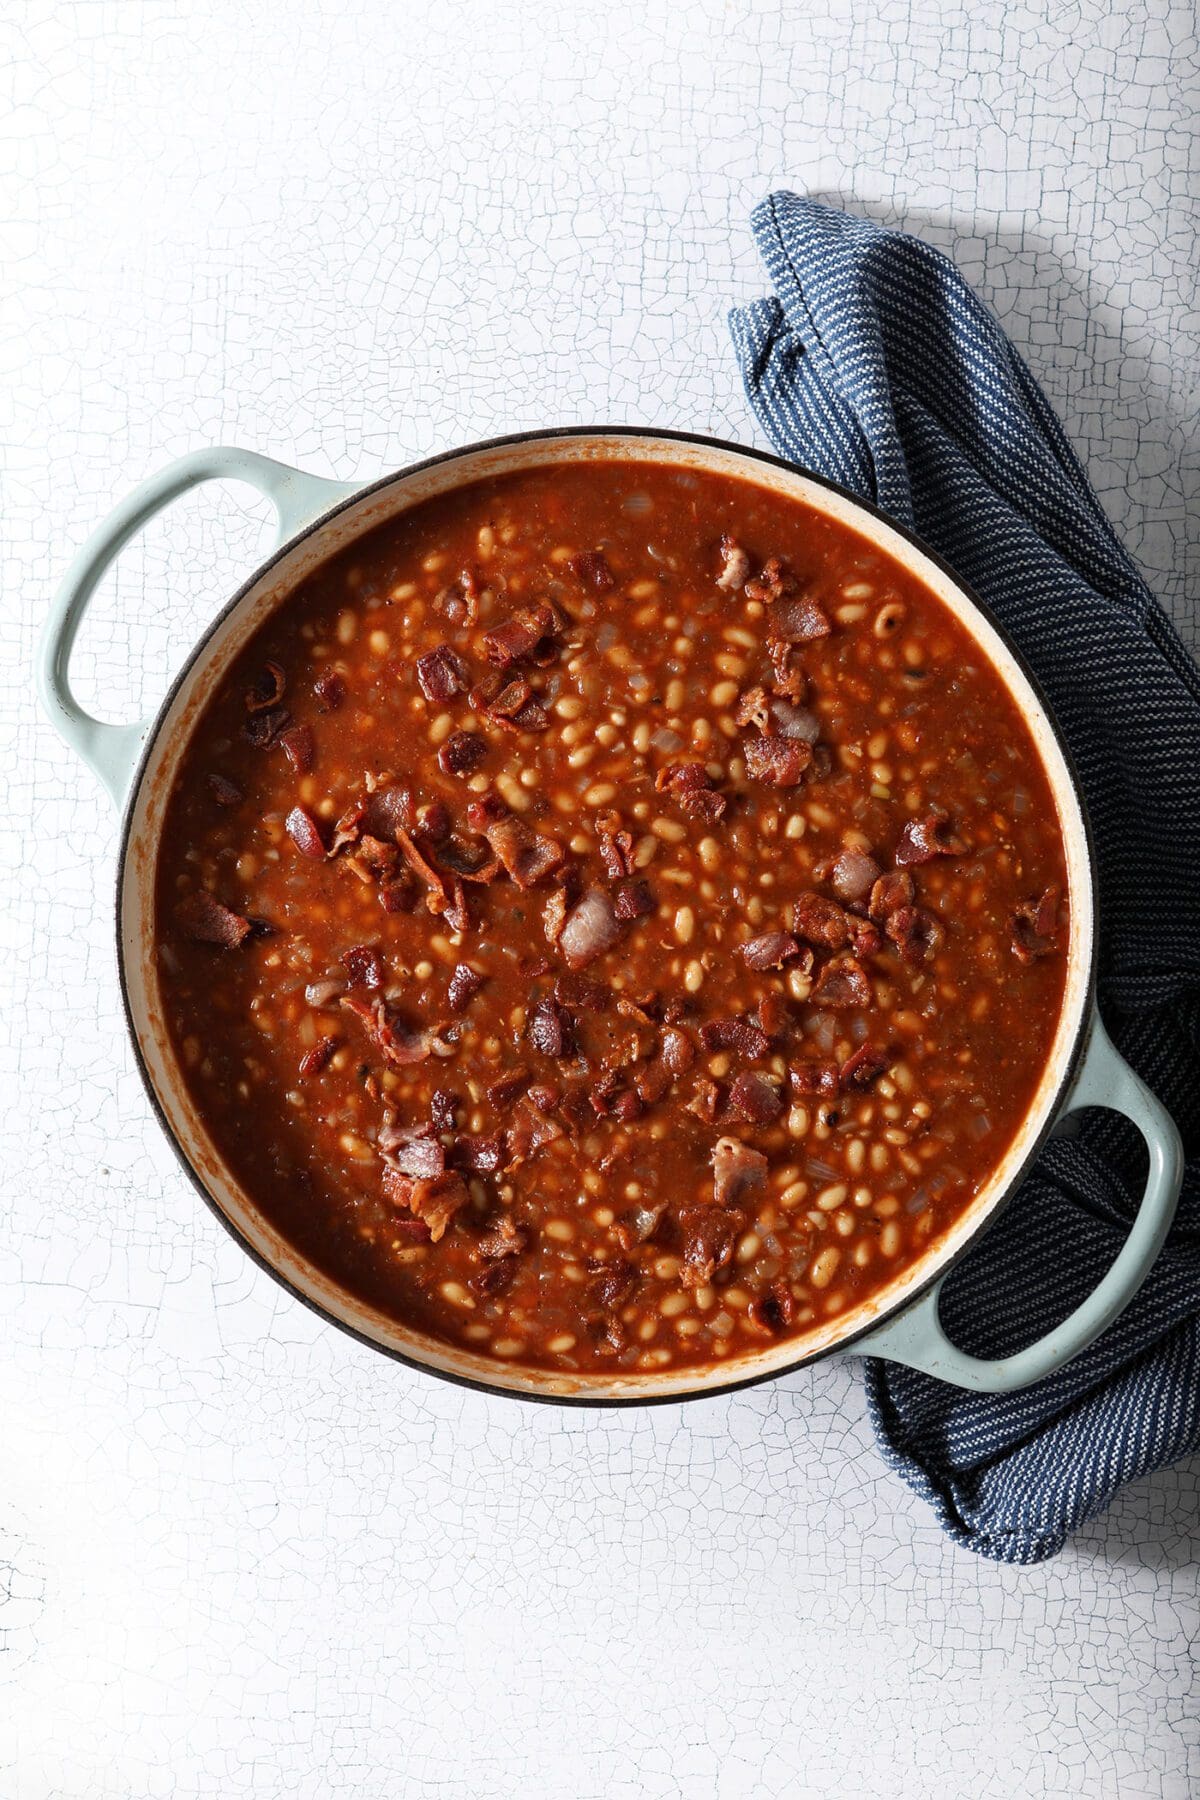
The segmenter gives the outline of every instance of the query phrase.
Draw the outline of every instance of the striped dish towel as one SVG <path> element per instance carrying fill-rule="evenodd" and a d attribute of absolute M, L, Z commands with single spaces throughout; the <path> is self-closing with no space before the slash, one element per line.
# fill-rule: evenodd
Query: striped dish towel
<path fill-rule="evenodd" d="M 959 1543 L 994 1560 L 1032 1564 L 1056 1553 L 1070 1533 L 1102 1511 L 1122 1484 L 1200 1448 L 1200 674 L 1114 534 L 1042 391 L 993 318 L 944 255 L 913 238 L 785 192 L 758 207 L 752 226 L 775 293 L 730 316 L 750 404 L 779 453 L 854 490 L 921 535 L 980 593 L 1021 646 L 1044 687 L 1075 756 L 1095 832 L 1101 914 L 1099 1005 L 1114 1040 L 1179 1121 L 1188 1160 L 1179 1212 L 1165 1251 L 1130 1309 L 1079 1359 L 1031 1389 L 1003 1396 L 969 1394 L 906 1368 L 871 1359 L 866 1374 L 870 1413 L 883 1454 Z M 1015 1202 L 945 1285 L 941 1318 L 954 1341 L 980 1357 L 1015 1351 L 1058 1322 L 1097 1283 L 1115 1254 L 1141 1191 L 1144 1155 L 1133 1129 L 1110 1112 L 1088 1112 L 1077 1137 L 1051 1140 Z"/>

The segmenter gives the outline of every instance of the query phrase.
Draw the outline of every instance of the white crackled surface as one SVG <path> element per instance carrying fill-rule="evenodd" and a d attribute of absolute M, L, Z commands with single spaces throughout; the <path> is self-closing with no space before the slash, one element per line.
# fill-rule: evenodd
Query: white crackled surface
<path fill-rule="evenodd" d="M 990 300 L 1047 385 L 1121 530 L 1195 646 L 1195 467 L 1185 442 L 1197 377 L 1190 115 L 1199 73 L 1189 4 L 915 5 L 909 0 L 653 0 L 653 4 L 242 0 L 16 0 L 1 24 L 9 94 L 0 112 L 4 255 L 3 881 L 0 999 L 4 1219 L 0 1252 L 0 1793 L 15 1800 L 275 1796 L 452 1800 L 967 1800 L 1186 1800 L 1200 1791 L 1195 1662 L 1197 1461 L 1138 1485 L 1058 1560 L 1038 1570 L 1000 1569 L 952 1549 L 873 1452 L 853 1365 L 836 1363 L 735 1398 L 642 1414 L 559 1413 L 463 1394 L 402 1370 L 326 1329 L 248 1264 L 196 1202 L 150 1116 L 122 1034 L 110 937 L 114 822 L 98 789 L 34 713 L 28 671 L 36 628 L 71 547 L 139 477 L 187 448 L 234 440 L 349 478 L 479 435 L 546 422 L 636 420 L 753 436 L 725 335 L 724 308 L 760 289 L 745 222 L 753 202 L 780 182 L 837 195 L 947 245 Z M 253 559 L 265 518 L 238 493 L 207 490 L 151 530 L 109 586 L 80 647 L 80 687 L 112 718 L 150 706 L 204 619 Z"/>

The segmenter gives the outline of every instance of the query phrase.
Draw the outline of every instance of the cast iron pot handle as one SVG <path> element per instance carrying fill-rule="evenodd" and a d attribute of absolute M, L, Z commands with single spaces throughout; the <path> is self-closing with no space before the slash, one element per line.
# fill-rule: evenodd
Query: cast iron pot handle
<path fill-rule="evenodd" d="M 64 740 L 91 767 L 118 806 L 122 804 L 151 721 L 118 726 L 95 720 L 77 704 L 69 684 L 69 662 L 80 623 L 100 579 L 121 550 L 149 519 L 190 488 L 212 479 L 247 481 L 273 501 L 278 521 L 277 544 L 282 544 L 313 519 L 361 486 L 309 475 L 245 449 L 217 447 L 185 455 L 142 483 L 114 510 L 78 553 L 57 593 L 41 639 L 38 660 L 38 688 L 44 710 Z"/>
<path fill-rule="evenodd" d="M 1144 1281 L 1163 1244 L 1174 1215 L 1183 1175 L 1183 1150 L 1179 1132 L 1167 1111 L 1112 1045 L 1097 1014 L 1093 1018 L 1084 1062 L 1059 1118 L 1087 1107 L 1105 1107 L 1122 1113 L 1138 1127 L 1149 1150 L 1149 1172 L 1144 1194 L 1124 1245 L 1099 1285 L 1064 1321 L 1032 1345 L 1015 1354 L 996 1360 L 979 1359 L 960 1352 L 944 1333 L 937 1315 L 943 1277 L 907 1310 L 852 1346 L 854 1354 L 878 1356 L 920 1370 L 961 1388 L 1000 1393 L 1028 1386 L 1062 1367 L 1091 1344 L 1128 1305 Z"/>

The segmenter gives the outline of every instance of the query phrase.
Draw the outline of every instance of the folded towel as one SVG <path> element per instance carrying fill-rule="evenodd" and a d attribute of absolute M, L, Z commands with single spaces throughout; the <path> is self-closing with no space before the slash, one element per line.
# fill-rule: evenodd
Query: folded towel
<path fill-rule="evenodd" d="M 937 549 L 992 608 L 1033 665 L 1073 752 L 1094 827 L 1100 898 L 1099 1007 L 1114 1041 L 1173 1113 L 1184 1136 L 1187 1165 L 1179 1212 L 1165 1250 L 1133 1304 L 1085 1354 L 1036 1386 L 1010 1395 L 975 1395 L 878 1359 L 866 1364 L 869 1411 L 884 1455 L 960 1543 L 995 1560 L 1030 1564 L 1052 1555 L 1128 1481 L 1200 1447 L 1200 675 L 1113 532 L 1043 393 L 995 321 L 945 256 L 919 240 L 784 192 L 756 209 L 753 230 L 776 293 L 730 315 L 749 400 L 778 452 L 870 499 Z M 1009 1354 L 1053 1326 L 1097 1283 L 1116 1252 L 1141 1193 L 1144 1154 L 1129 1124 L 1106 1112 L 1088 1112 L 1077 1137 L 1051 1140 L 1012 1206 L 946 1282 L 941 1318 L 954 1341 L 981 1357 Z"/>

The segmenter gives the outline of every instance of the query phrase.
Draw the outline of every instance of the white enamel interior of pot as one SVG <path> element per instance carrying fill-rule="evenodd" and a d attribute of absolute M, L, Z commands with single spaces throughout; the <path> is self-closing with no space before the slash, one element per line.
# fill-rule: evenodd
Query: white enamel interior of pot
<path fill-rule="evenodd" d="M 1093 894 L 1086 834 L 1074 786 L 1055 735 L 1024 674 L 1008 648 L 954 581 L 892 528 L 806 477 L 724 448 L 662 438 L 587 435 L 536 439 L 463 453 L 416 472 L 395 476 L 310 531 L 256 577 L 199 651 L 158 724 L 127 822 L 127 845 L 121 895 L 121 950 L 131 1016 L 144 1066 L 167 1124 L 210 1197 L 247 1245 L 293 1287 L 337 1322 L 429 1369 L 517 1393 L 599 1400 L 680 1397 L 750 1380 L 825 1354 L 898 1310 L 956 1257 L 997 1209 L 1057 1109 L 1086 1020 L 1092 950 Z M 299 580 L 361 533 L 432 497 L 488 475 L 580 459 L 642 461 L 704 470 L 753 482 L 803 502 L 862 535 L 923 581 L 963 623 L 997 670 L 1033 730 L 1055 797 L 1066 849 L 1071 925 L 1066 996 L 1052 1051 L 1032 1106 L 1001 1165 L 956 1224 L 886 1288 L 867 1301 L 795 1338 L 750 1351 L 699 1370 L 574 1375 L 527 1369 L 451 1347 L 397 1324 L 341 1290 L 283 1239 L 226 1170 L 180 1076 L 165 1028 L 154 955 L 154 860 L 166 804 L 188 735 L 233 656 Z"/>

